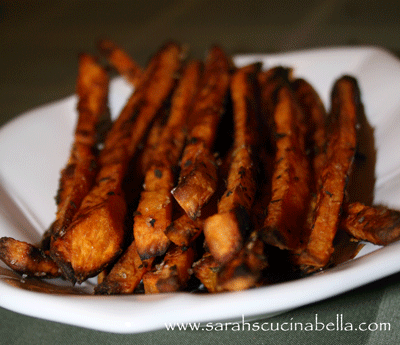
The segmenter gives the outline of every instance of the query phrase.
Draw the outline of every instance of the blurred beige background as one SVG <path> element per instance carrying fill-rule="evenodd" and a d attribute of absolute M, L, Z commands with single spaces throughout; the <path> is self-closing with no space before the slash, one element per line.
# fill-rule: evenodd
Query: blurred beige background
<path fill-rule="evenodd" d="M 144 64 L 152 53 L 166 40 L 171 38 L 190 45 L 192 55 L 202 57 L 210 44 L 219 43 L 231 54 L 251 52 L 271 52 L 340 45 L 377 45 L 387 48 L 396 54 L 400 54 L 400 1 L 326 0 L 316 0 L 296 1 L 286 0 L 262 1 L 208 0 L 132 1 L 78 0 L 58 1 L 40 0 L 13 1 L 1 0 L 0 5 L 0 125 L 16 115 L 33 107 L 73 94 L 77 68 L 77 55 L 80 51 L 95 52 L 95 42 L 101 37 L 108 37 L 124 47 L 139 63 Z"/>

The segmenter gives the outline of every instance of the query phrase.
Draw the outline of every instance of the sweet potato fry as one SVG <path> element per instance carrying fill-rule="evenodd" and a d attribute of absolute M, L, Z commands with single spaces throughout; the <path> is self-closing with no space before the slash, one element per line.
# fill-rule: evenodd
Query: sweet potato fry
<path fill-rule="evenodd" d="M 114 294 L 131 294 L 139 284 L 143 276 L 151 267 L 154 258 L 149 259 L 142 262 L 138 254 L 135 242 L 132 242 L 131 244 L 103 280 L 95 288 L 95 294 L 109 295 Z"/>
<path fill-rule="evenodd" d="M 278 99 L 274 114 L 276 145 L 275 163 L 272 179 L 272 189 L 271 200 L 268 206 L 268 213 L 264 223 L 262 238 L 268 244 L 284 249 L 294 250 L 303 247 L 305 239 L 304 228 L 310 197 L 310 168 L 305 149 L 305 132 L 301 122 L 304 117 L 293 96 L 288 86 L 282 86 L 278 93 Z"/>
<path fill-rule="evenodd" d="M 387 245 L 399 239 L 400 237 L 400 212 L 381 206 L 372 207 L 356 202 L 354 203 L 344 205 L 343 209 L 343 213 L 341 217 L 340 228 L 344 230 L 353 237 L 358 240 L 370 242 L 377 245 Z"/>
<path fill-rule="evenodd" d="M 202 233 L 203 229 L 203 221 L 200 217 L 194 220 L 187 216 L 187 214 L 183 214 L 182 216 L 175 220 L 169 225 L 165 231 L 165 235 L 169 238 L 169 240 L 179 246 L 183 247 L 188 246 Z"/>
<path fill-rule="evenodd" d="M 61 172 L 61 176 L 59 182 L 59 187 L 56 198 L 57 208 L 56 218 L 51 227 L 50 235 L 54 238 L 63 235 L 70 224 L 82 201 L 93 185 L 95 180 L 95 176 L 97 171 L 97 164 L 96 146 L 99 140 L 98 128 L 100 124 L 109 114 L 107 105 L 109 80 L 108 75 L 104 68 L 100 66 L 94 58 L 86 54 L 81 54 L 79 60 L 79 71 L 77 83 L 78 109 L 78 118 L 75 130 L 74 140 L 68 162 L 66 166 Z"/>
<path fill-rule="evenodd" d="M 180 47 L 174 43 L 168 43 L 153 57 L 143 78 L 136 90 L 127 102 L 108 134 L 99 158 L 100 170 L 97 176 L 95 185 L 85 198 L 66 233 L 51 244 L 51 255 L 61 268 L 68 279 L 74 282 L 81 282 L 88 278 L 97 274 L 113 261 L 121 252 L 125 235 L 124 222 L 126 211 L 126 204 L 121 186 L 129 163 L 153 119 L 170 93 L 175 83 L 174 76 L 180 67 Z"/>
<path fill-rule="evenodd" d="M 219 47 L 215 46 L 209 51 L 199 91 L 195 99 L 194 107 L 192 111 L 191 117 L 193 125 L 190 130 L 189 139 L 185 147 L 180 167 L 181 169 L 178 184 L 172 191 L 173 196 L 178 203 L 189 216 L 194 219 L 200 216 L 202 206 L 207 203 L 217 188 L 217 165 L 212 150 L 215 139 L 217 128 L 224 109 L 224 104 L 229 84 L 229 77 L 230 62 L 224 52 Z"/>
<path fill-rule="evenodd" d="M 185 133 L 184 129 L 192 102 L 198 86 L 198 82 L 200 75 L 200 62 L 192 61 L 185 70 L 177 88 L 172 97 L 170 117 L 161 134 L 159 143 L 155 149 L 154 156 L 150 158 L 149 167 L 145 175 L 144 190 L 142 191 L 138 207 L 134 217 L 133 232 L 138 252 L 142 260 L 147 259 L 151 257 L 163 255 L 166 251 L 170 243 L 170 241 L 164 232 L 172 220 L 172 199 L 171 190 L 174 184 L 174 170 L 177 165 L 183 147 L 185 142 Z"/>
<path fill-rule="evenodd" d="M 231 80 L 231 94 L 233 105 L 234 127 L 234 144 L 231 163 L 228 175 L 226 190 L 218 204 L 218 212 L 205 220 L 204 229 L 205 241 L 213 257 L 221 264 L 228 262 L 242 248 L 244 239 L 248 236 L 252 226 L 249 212 L 253 204 L 256 191 L 256 182 L 254 156 L 257 141 L 257 129 L 256 120 L 258 116 L 257 98 L 255 81 L 260 65 L 254 64 L 237 70 Z"/>
<path fill-rule="evenodd" d="M 258 75 L 258 80 L 260 87 L 260 105 L 261 121 L 260 126 L 262 135 L 259 137 L 264 144 L 268 153 L 273 154 L 275 149 L 275 141 L 274 134 L 272 130 L 274 126 L 274 120 L 273 116 L 277 101 L 277 93 L 282 85 L 289 82 L 292 69 L 281 66 L 277 66 L 260 72 Z"/>
<path fill-rule="evenodd" d="M 143 277 L 144 290 L 146 294 L 155 293 L 172 292 L 181 290 L 185 287 L 190 276 L 189 270 L 191 269 L 194 259 L 195 250 L 191 247 L 184 248 L 176 246 L 172 246 L 167 252 L 162 263 L 156 266 L 154 270 L 147 272 Z"/>
<path fill-rule="evenodd" d="M 136 87 L 138 83 L 143 72 L 141 68 L 126 52 L 113 42 L 107 39 L 103 39 L 98 42 L 97 46 L 99 51 L 105 56 L 113 68 L 115 68 L 121 76 L 122 76 L 131 84 Z"/>
<path fill-rule="evenodd" d="M 296 79 L 291 84 L 300 107 L 303 109 L 305 130 L 306 134 L 305 146 L 311 163 L 310 180 L 311 201 L 309 205 L 305 227 L 306 234 L 310 234 L 313 230 L 312 227 L 316 206 L 317 194 L 322 186 L 322 170 L 326 161 L 326 151 L 327 137 L 326 128 L 327 116 L 325 108 L 319 96 L 312 86 L 305 79 Z M 293 252 L 293 262 L 295 265 L 300 253 L 306 249 L 302 248 L 297 252 Z"/>
<path fill-rule="evenodd" d="M 194 274 L 206 288 L 208 292 L 213 293 L 218 291 L 218 273 L 221 266 L 214 258 L 209 252 L 205 252 L 201 259 L 193 263 L 193 272 Z"/>
<path fill-rule="evenodd" d="M 25 242 L 19 241 L 9 237 L 2 237 L 0 240 L 0 259 L 16 272 L 22 275 L 30 277 L 47 278 L 61 277 L 61 271 L 53 260 L 43 251 L 32 245 Z"/>
<path fill-rule="evenodd" d="M 292 84 L 293 89 L 300 106 L 304 112 L 304 121 L 306 128 L 306 148 L 309 152 L 309 156 L 312 163 L 312 171 L 314 183 L 311 185 L 316 187 L 315 188 L 314 192 L 316 192 L 321 184 L 321 173 L 326 161 L 326 146 L 327 142 L 326 133 L 326 128 L 327 114 L 324 106 L 319 96 L 312 86 L 305 79 L 295 79 Z"/>
<path fill-rule="evenodd" d="M 327 265 L 334 249 L 332 243 L 338 228 L 340 214 L 345 195 L 346 186 L 356 148 L 356 126 L 358 114 L 362 111 L 362 106 L 357 81 L 353 78 L 349 76 L 343 76 L 336 81 L 333 87 L 332 94 L 332 105 L 330 121 L 331 130 L 328 136 L 328 143 L 326 157 L 326 163 L 322 172 L 322 186 L 317 196 L 316 209 L 311 234 L 305 250 L 300 256 L 298 261 L 304 266 L 310 266 L 316 268 L 320 268 Z"/>
<path fill-rule="evenodd" d="M 135 170 L 139 171 L 142 176 L 142 180 L 146 174 L 146 173 L 149 168 L 154 156 L 160 141 L 161 135 L 164 129 L 164 125 L 161 120 L 162 119 L 157 118 L 150 129 L 146 139 L 146 143 L 143 149 L 143 153 L 141 153 L 139 158 L 137 162 L 135 162 Z"/>

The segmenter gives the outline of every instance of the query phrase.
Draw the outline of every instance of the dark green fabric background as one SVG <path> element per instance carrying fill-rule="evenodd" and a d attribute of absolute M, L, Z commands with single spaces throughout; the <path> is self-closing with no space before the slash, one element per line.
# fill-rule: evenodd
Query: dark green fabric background
<path fill-rule="evenodd" d="M 356 0 L 296 1 L 237 1 L 187 0 L 165 1 L 38 1 L 0 1 L 0 126 L 24 111 L 74 93 L 77 68 L 77 54 L 82 51 L 95 52 L 95 43 L 99 37 L 108 37 L 124 47 L 139 63 L 144 64 L 150 56 L 164 41 L 171 38 L 190 45 L 192 56 L 202 58 L 210 44 L 221 43 L 229 54 L 256 52 L 262 53 L 341 45 L 376 45 L 384 47 L 399 55 L 400 49 L 400 4 L 396 1 L 381 2 Z M 400 273 L 348 293 L 259 322 L 314 322 L 316 313 L 321 322 L 335 322 L 337 314 L 342 314 L 345 321 L 356 324 L 362 322 L 391 322 L 391 330 L 385 332 L 335 331 L 293 332 L 213 331 L 170 331 L 162 330 L 140 334 L 113 334 L 84 329 L 28 317 L 0 308 L 0 344 L 174 344 L 290 344 L 400 344 Z"/>

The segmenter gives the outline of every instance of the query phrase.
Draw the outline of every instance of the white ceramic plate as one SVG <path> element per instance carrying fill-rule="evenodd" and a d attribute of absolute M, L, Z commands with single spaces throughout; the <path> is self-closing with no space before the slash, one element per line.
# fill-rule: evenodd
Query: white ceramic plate
<path fill-rule="evenodd" d="M 26 315 L 98 330 L 122 333 L 134 333 L 164 328 L 166 323 L 185 322 L 209 322 L 219 320 L 245 319 L 266 317 L 336 295 L 394 273 L 400 271 L 400 242 L 383 248 L 367 244 L 355 259 L 318 274 L 298 280 L 236 293 L 225 293 L 213 295 L 180 293 L 146 296 L 96 296 L 84 294 L 93 288 L 90 281 L 72 291 L 67 288 L 68 284 L 60 280 L 49 281 L 51 288 L 46 294 L 42 287 L 29 284 L 13 274 L 1 262 L 0 273 L 0 306 Z M 66 99 L 34 110 L 18 117 L 0 130 L 0 236 L 9 236 L 36 244 L 54 218 L 55 210 L 54 196 L 57 190 L 59 173 L 68 157 L 76 116 L 75 110 L 76 98 L 72 96 Z M 374 202 L 400 209 L 400 115 L 400 99 L 397 94 L 400 81 L 400 61 L 382 49 L 368 48 L 338 48 L 304 51 L 283 54 L 238 56 L 235 60 L 238 66 L 255 61 L 263 61 L 266 68 L 279 64 L 293 67 L 295 76 L 306 78 L 320 94 L 325 104 L 329 104 L 330 91 L 334 81 L 343 74 L 351 74 L 358 79 L 368 121 L 375 128 L 376 166 L 376 182 L 374 192 Z M 115 117 L 131 90 L 120 78 L 111 84 L 110 106 Z"/>

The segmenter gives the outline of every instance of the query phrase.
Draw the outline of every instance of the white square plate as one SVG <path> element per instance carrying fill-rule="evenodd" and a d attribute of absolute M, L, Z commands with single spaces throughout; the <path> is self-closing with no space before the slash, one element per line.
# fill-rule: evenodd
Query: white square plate
<path fill-rule="evenodd" d="M 90 281 L 72 290 L 83 294 L 71 294 L 67 283 L 60 280 L 48 281 L 54 288 L 45 293 L 13 276 L 4 264 L 0 262 L 0 306 L 26 315 L 98 330 L 122 333 L 141 332 L 163 328 L 166 323 L 185 322 L 204 322 L 239 319 L 244 315 L 246 319 L 266 317 L 336 295 L 400 271 L 400 242 L 383 248 L 367 244 L 355 259 L 323 272 L 297 280 L 235 293 L 207 294 L 178 293 L 157 295 L 97 296 L 84 293 L 92 290 L 93 285 Z M 35 244 L 54 219 L 56 209 L 54 198 L 58 185 L 59 172 L 67 161 L 76 119 L 76 97 L 70 97 L 23 114 L 0 129 L 0 237 L 9 236 Z M 234 57 L 238 66 L 261 60 L 266 68 L 278 65 L 292 66 L 295 77 L 303 77 L 315 87 L 328 108 L 331 88 L 335 80 L 344 74 L 350 74 L 358 79 L 367 118 L 374 129 L 376 155 L 374 202 L 400 209 L 400 99 L 399 95 L 400 73 L 400 61 L 389 53 L 379 48 L 364 47 L 360 48 L 331 48 L 270 55 L 250 55 Z M 114 117 L 119 112 L 131 90 L 120 78 L 112 82 L 110 90 L 110 106 Z"/>

